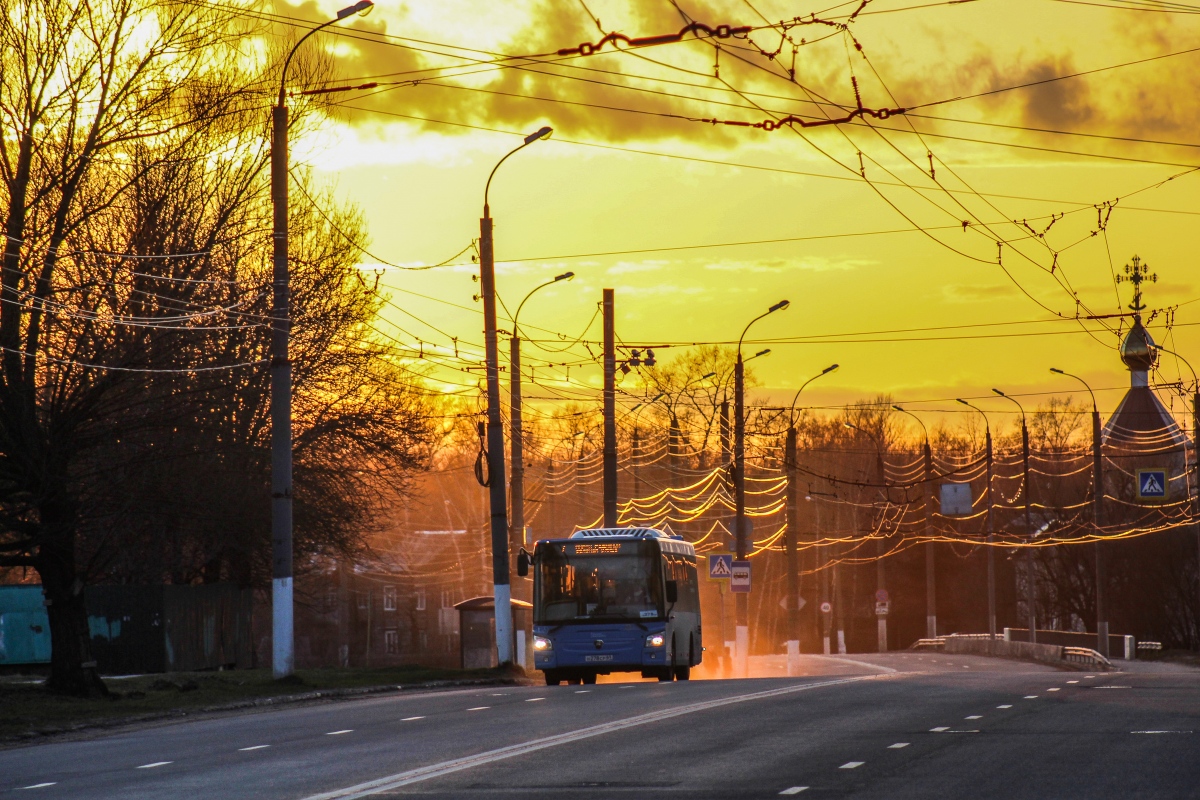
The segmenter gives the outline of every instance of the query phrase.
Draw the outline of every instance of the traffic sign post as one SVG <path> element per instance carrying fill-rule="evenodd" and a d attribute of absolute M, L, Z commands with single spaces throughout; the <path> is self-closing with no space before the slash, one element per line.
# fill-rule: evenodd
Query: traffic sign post
<path fill-rule="evenodd" d="M 1138 469 L 1136 473 L 1138 499 L 1144 501 L 1161 501 L 1167 499 L 1169 482 L 1166 469 Z"/>
<path fill-rule="evenodd" d="M 708 580 L 713 581 L 722 581 L 731 580 L 733 573 L 734 556 L 729 553 L 711 553 L 707 555 L 708 563 Z"/>
<path fill-rule="evenodd" d="M 751 565 L 749 561 L 732 561 L 732 574 L 730 582 L 730 588 L 733 593 L 750 593 L 751 589 Z"/>

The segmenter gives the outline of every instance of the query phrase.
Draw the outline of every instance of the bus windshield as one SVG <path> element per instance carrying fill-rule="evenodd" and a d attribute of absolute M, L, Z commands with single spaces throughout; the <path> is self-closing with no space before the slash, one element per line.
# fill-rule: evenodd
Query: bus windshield
<path fill-rule="evenodd" d="M 658 619 L 662 611 L 662 591 L 658 555 L 651 542 L 591 542 L 543 544 L 537 554 L 537 593 L 534 612 L 535 624 L 600 621 Z"/>

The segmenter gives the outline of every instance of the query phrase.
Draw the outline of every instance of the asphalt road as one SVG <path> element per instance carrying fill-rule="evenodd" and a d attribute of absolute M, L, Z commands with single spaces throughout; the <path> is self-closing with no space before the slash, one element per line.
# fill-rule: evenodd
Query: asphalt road
<path fill-rule="evenodd" d="M 433 798 L 765 798 L 791 795 L 878 798 L 1200 798 L 1200 671 L 1181 669 L 1108 673 L 1066 672 L 1024 663 L 964 656 L 907 653 L 882 656 L 804 657 L 806 677 L 461 690 L 390 696 L 203 719 L 0 751 L 0 794 L 45 798 L 280 798 L 299 800 L 416 795 Z M 764 660 L 757 667 L 766 675 L 781 671 L 781 660 Z"/>

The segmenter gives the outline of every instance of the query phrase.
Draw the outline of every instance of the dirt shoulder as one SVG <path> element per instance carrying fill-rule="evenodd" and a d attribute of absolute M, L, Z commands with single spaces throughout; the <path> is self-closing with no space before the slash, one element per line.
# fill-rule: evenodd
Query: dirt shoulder
<path fill-rule="evenodd" d="M 108 698 L 83 699 L 58 695 L 45 691 L 38 676 L 0 675 L 0 747 L 17 746 L 97 729 L 108 729 L 202 714 L 228 713 L 302 703 L 321 702 L 402 691 L 443 689 L 469 686 L 515 684 L 532 682 L 517 670 L 457 670 L 405 666 L 392 668 L 299 670 L 292 678 L 276 682 L 268 670 L 155 674 L 104 679 L 111 694 Z"/>

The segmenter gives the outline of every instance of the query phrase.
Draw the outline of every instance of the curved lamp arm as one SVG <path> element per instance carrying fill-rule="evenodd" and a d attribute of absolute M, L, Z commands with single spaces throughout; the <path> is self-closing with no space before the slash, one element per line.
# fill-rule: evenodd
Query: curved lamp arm
<path fill-rule="evenodd" d="M 1085 386 L 1091 397 L 1094 413 L 1098 413 L 1098 407 L 1094 393 L 1088 383 L 1082 378 L 1076 375 L 1057 368 L 1051 367 L 1050 371 L 1057 374 L 1073 378 Z"/>
<path fill-rule="evenodd" d="M 553 129 L 548 126 L 544 126 L 538 130 L 524 137 L 523 143 L 506 154 L 495 166 L 491 172 L 485 185 L 484 208 L 484 218 L 490 217 L 488 199 L 491 182 L 500 166 L 510 157 L 525 147 L 534 142 L 552 135 Z"/>
<path fill-rule="evenodd" d="M 309 30 L 291 49 L 286 57 L 281 75 L 278 99 L 278 106 L 283 107 L 285 99 L 286 76 L 292 59 L 299 48 L 309 37 L 327 27 L 356 14 L 366 15 L 374 6 L 373 0 L 360 0 L 354 4 L 338 11 L 335 17 Z"/>
<path fill-rule="evenodd" d="M 1022 427 L 1026 428 L 1026 416 L 1022 405 L 1014 398 L 1008 395 L 999 389 L 993 388 L 992 391 L 999 396 L 1009 400 L 1018 406 L 1021 414 L 1022 423 Z"/>
<path fill-rule="evenodd" d="M 528 293 L 518 306 L 517 310 L 513 317 L 513 336 L 519 338 L 518 323 L 518 319 L 522 308 L 526 301 L 535 293 L 539 290 L 545 287 L 564 280 L 571 280 L 575 275 L 574 271 L 570 271 L 556 276 L 552 279 L 537 286 Z"/>
<path fill-rule="evenodd" d="M 923 432 L 926 446 L 929 446 L 929 439 L 927 427 L 919 417 L 914 413 L 903 408 L 898 405 L 893 404 L 892 409 L 898 412 L 906 414 L 916 420 Z"/>
<path fill-rule="evenodd" d="M 985 428 L 988 438 L 991 439 L 990 422 L 987 415 L 983 410 L 961 398 L 956 398 L 956 402 L 957 402 L 972 409 L 981 414 L 985 421 Z"/>
<path fill-rule="evenodd" d="M 836 363 L 826 368 L 820 373 L 811 377 L 802 384 L 797 391 L 790 406 L 789 413 L 789 427 L 794 425 L 794 417 L 795 407 L 799 397 L 802 392 L 809 384 L 818 379 L 839 369 L 840 365 Z"/>
<path fill-rule="evenodd" d="M 785 300 L 781 300 L 770 307 L 767 311 L 751 320 L 746 326 L 739 337 L 737 348 L 737 352 L 740 359 L 742 342 L 747 332 L 754 323 L 775 312 L 789 307 L 791 301 Z"/>

